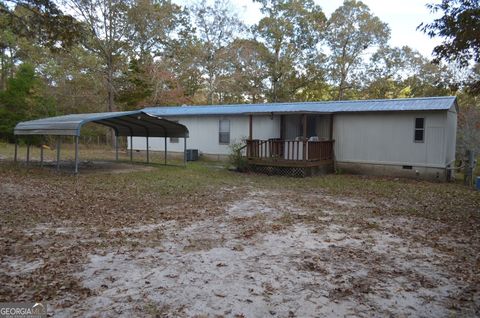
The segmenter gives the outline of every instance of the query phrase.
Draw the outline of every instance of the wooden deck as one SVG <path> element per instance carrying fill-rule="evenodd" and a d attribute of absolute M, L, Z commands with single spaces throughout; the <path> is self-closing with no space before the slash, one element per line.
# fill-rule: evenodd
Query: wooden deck
<path fill-rule="evenodd" d="M 252 170 L 269 174 L 275 174 L 301 176 L 301 177 L 332 172 L 334 160 L 333 149 L 333 140 L 324 141 L 290 140 L 270 139 L 268 140 L 248 140 L 246 146 L 246 157 Z"/>
<path fill-rule="evenodd" d="M 317 167 L 327 165 L 333 165 L 333 159 L 327 160 L 312 160 L 308 161 L 290 160 L 277 159 L 259 158 L 247 158 L 249 163 L 250 164 L 266 166 L 279 167 Z"/>

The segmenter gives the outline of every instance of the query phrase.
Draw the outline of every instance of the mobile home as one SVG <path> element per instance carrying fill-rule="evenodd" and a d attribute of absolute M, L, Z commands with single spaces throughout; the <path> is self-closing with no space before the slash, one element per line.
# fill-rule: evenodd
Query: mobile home
<path fill-rule="evenodd" d="M 177 122 L 186 126 L 190 132 L 186 148 L 197 149 L 202 155 L 219 159 L 225 158 L 231 151 L 231 145 L 235 143 L 245 143 L 244 152 L 252 166 L 295 168 L 320 168 L 324 171 L 334 167 L 345 172 L 380 175 L 416 177 L 445 180 L 450 178 L 450 171 L 455 159 L 455 150 L 458 106 L 455 97 L 433 97 L 425 98 L 349 101 L 227 105 L 164 107 L 151 107 L 143 110 L 149 114 Z M 149 145 L 151 150 L 163 151 L 167 147 L 169 151 L 183 152 L 184 144 L 175 138 L 151 138 Z M 129 147 L 143 151 L 147 145 L 144 137 L 134 137 Z"/>

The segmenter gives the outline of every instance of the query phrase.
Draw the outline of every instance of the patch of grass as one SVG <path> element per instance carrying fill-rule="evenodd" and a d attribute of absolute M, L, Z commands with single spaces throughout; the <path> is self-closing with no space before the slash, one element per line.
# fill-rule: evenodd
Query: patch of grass
<path fill-rule="evenodd" d="M 148 171 L 139 170 L 121 174 L 98 173 L 82 174 L 75 176 L 56 173 L 51 169 L 45 169 L 15 165 L 8 161 L 0 163 L 0 177 L 5 184 L 12 184 L 10 192 L 20 189 L 16 199 L 2 204 L 3 222 L 11 224 L 20 221 L 29 224 L 52 221 L 52 209 L 62 211 L 55 216 L 54 221 L 66 221 L 71 219 L 73 215 L 83 215 L 98 219 L 112 218 L 121 214 L 126 224 L 139 220 L 172 217 L 176 219 L 190 218 L 181 206 L 188 207 L 204 208 L 209 199 L 222 201 L 224 196 L 241 196 L 242 189 L 249 188 L 272 191 L 279 190 L 302 194 L 313 193 L 319 197 L 323 195 L 357 198 L 364 202 L 370 202 L 377 207 L 372 211 L 377 217 L 385 214 L 420 217 L 445 222 L 475 223 L 479 219 L 480 193 L 455 183 L 437 183 L 417 180 L 356 176 L 346 174 L 321 176 L 302 179 L 276 176 L 232 172 L 225 169 L 212 168 L 211 162 L 189 162 L 187 168 L 174 166 L 153 165 L 153 169 Z M 99 158 L 114 157 L 113 150 L 105 147 L 81 149 L 83 158 Z M 9 158 L 13 157 L 13 146 L 0 142 L 0 155 Z M 314 206 L 319 207 L 316 202 L 301 201 L 295 204 L 307 210 Z M 284 224 L 296 222 L 288 213 L 281 217 L 280 223 Z M 175 214 L 160 211 L 162 206 L 177 206 Z M 62 147 L 65 157 L 72 156 L 73 150 L 70 144 Z M 152 154 L 153 162 L 161 162 L 160 154 Z M 315 216 L 310 216 L 308 221 L 315 222 Z M 25 211 L 36 211 L 26 217 Z M 213 210 L 206 213 L 221 213 Z M 122 159 L 128 159 L 126 152 Z M 20 153 L 26 151 L 23 146 Z M 133 213 L 127 211 L 142 211 Z M 142 155 L 136 153 L 137 158 Z"/>
<path fill-rule="evenodd" d="M 169 316 L 170 306 L 168 305 L 159 305 L 152 301 L 148 301 L 144 306 L 144 311 L 148 316 L 153 317 L 167 317 Z"/>
<path fill-rule="evenodd" d="M 294 221 L 294 217 L 291 213 L 287 212 L 284 212 L 280 217 L 276 219 L 276 221 L 284 225 L 293 225 L 295 220 Z"/>
<path fill-rule="evenodd" d="M 378 223 L 374 222 L 365 222 L 365 228 L 371 230 L 376 230 L 380 229 L 380 225 Z"/>

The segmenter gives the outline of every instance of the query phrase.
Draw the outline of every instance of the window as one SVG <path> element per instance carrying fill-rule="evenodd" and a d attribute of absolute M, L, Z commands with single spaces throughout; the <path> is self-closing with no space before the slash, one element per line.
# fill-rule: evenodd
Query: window
<path fill-rule="evenodd" d="M 424 123 L 425 125 L 425 119 L 423 118 L 415 118 L 415 122 L 414 139 L 415 142 L 424 142 L 424 138 L 425 128 Z"/>
<path fill-rule="evenodd" d="M 219 143 L 222 144 L 229 144 L 230 142 L 230 120 L 220 120 L 219 123 Z"/>

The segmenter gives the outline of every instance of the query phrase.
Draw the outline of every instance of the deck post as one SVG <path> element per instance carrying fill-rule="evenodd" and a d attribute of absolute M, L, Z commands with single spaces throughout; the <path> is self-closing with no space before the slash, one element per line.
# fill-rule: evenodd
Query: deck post
<path fill-rule="evenodd" d="M 187 146 L 186 137 L 184 137 L 184 167 L 186 167 L 187 163 L 187 152 L 186 150 Z"/>
<path fill-rule="evenodd" d="M 58 136 L 57 139 L 57 145 L 56 149 L 57 153 L 56 154 L 57 156 L 56 169 L 59 170 L 60 164 L 60 152 L 61 140 L 61 136 Z"/>
<path fill-rule="evenodd" d="M 306 155 L 307 157 L 307 146 L 306 148 L 307 144 L 307 115 L 305 114 L 303 114 L 303 160 L 305 161 L 307 160 Z"/>
<path fill-rule="evenodd" d="M 251 151 L 253 136 L 253 116 L 251 113 L 249 116 L 249 137 L 248 137 L 246 153 L 247 157 L 250 157 L 251 155 L 252 149 Z"/>
<path fill-rule="evenodd" d="M 18 137 L 15 136 L 15 143 L 14 156 L 14 160 L 15 164 L 17 162 L 18 150 Z"/>
<path fill-rule="evenodd" d="M 119 159 L 119 139 L 118 135 L 115 135 L 115 160 L 118 161 Z"/>
<path fill-rule="evenodd" d="M 75 166 L 74 173 L 77 174 L 78 174 L 79 160 L 79 136 L 76 136 L 74 137 L 75 141 Z"/>
<path fill-rule="evenodd" d="M 133 159 L 133 137 L 134 136 L 130 135 L 130 160 L 132 163 Z"/>
<path fill-rule="evenodd" d="M 167 165 L 167 136 L 165 136 L 164 139 L 164 165 Z"/>
<path fill-rule="evenodd" d="M 27 165 L 29 164 L 30 160 L 30 143 L 28 140 L 27 144 L 27 148 L 26 161 Z"/>

